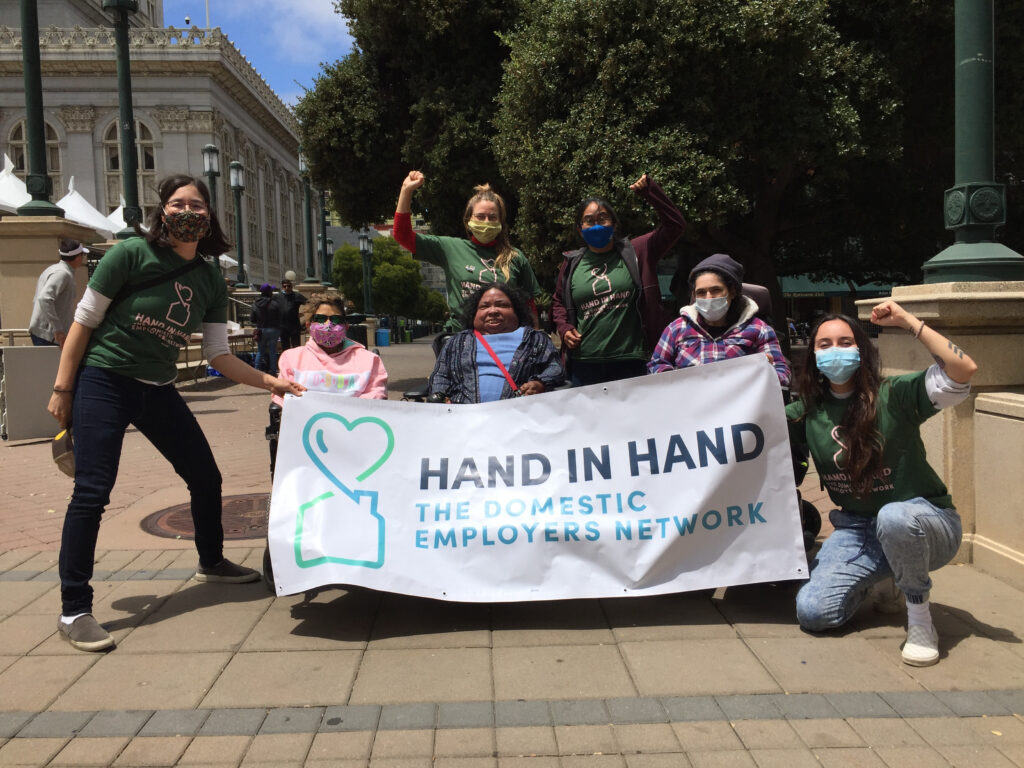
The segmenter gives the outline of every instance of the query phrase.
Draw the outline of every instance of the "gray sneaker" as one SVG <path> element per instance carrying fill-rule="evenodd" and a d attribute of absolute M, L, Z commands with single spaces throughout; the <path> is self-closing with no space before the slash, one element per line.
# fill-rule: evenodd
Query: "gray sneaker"
<path fill-rule="evenodd" d="M 233 563 L 226 559 L 222 559 L 217 565 L 209 567 L 199 566 L 194 577 L 197 581 L 204 582 L 239 583 L 246 583 L 260 580 L 261 574 L 256 570 Z"/>
<path fill-rule="evenodd" d="M 111 636 L 95 619 L 91 614 L 84 614 L 69 625 L 58 619 L 58 631 L 75 649 L 93 652 L 106 650 L 114 647 L 115 643 Z"/>

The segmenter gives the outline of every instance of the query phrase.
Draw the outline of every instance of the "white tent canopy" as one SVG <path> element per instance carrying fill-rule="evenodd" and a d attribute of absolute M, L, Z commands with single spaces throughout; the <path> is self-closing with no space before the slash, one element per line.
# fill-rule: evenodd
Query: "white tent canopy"
<path fill-rule="evenodd" d="M 31 196 L 27 192 L 25 182 L 14 174 L 14 164 L 7 154 L 3 154 L 4 166 L 0 174 L 0 209 L 15 213 L 17 208 L 32 200 Z"/>
<path fill-rule="evenodd" d="M 113 232 L 121 232 L 127 225 L 123 217 L 123 212 L 125 205 L 124 197 L 122 196 L 118 207 L 106 217 L 112 228 Z"/>
<path fill-rule="evenodd" d="M 70 180 L 68 193 L 56 204 L 64 210 L 66 219 L 82 224 L 95 230 L 102 236 L 109 239 L 113 237 L 113 231 L 110 220 L 96 209 L 79 193 L 74 189 L 74 176 Z"/>

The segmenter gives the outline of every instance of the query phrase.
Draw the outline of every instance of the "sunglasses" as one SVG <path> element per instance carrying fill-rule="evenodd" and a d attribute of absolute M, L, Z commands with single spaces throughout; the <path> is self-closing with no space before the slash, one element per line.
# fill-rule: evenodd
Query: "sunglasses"
<path fill-rule="evenodd" d="M 343 315 L 334 315 L 314 314 L 311 318 L 311 322 L 321 324 L 329 322 L 336 325 L 343 325 L 347 321 Z"/>

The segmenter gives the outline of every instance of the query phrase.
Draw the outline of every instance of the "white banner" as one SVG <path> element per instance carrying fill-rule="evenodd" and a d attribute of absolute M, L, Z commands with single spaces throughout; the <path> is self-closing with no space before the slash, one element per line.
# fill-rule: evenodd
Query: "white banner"
<path fill-rule="evenodd" d="M 285 399 L 270 517 L 270 547 L 278 595 L 291 594 L 324 585 L 344 584 L 453 601 L 495 602 L 668 593 L 757 582 L 805 578 L 807 574 L 781 391 L 774 369 L 763 356 L 751 356 L 652 376 L 479 405 L 445 405 L 366 400 L 313 392 Z"/>

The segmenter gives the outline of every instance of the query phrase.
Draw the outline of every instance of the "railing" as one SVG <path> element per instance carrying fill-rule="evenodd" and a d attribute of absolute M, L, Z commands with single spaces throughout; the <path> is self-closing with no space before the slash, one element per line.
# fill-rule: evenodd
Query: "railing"
<path fill-rule="evenodd" d="M 0 346 L 27 346 L 31 345 L 30 331 L 27 329 L 0 329 Z"/>

